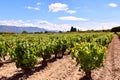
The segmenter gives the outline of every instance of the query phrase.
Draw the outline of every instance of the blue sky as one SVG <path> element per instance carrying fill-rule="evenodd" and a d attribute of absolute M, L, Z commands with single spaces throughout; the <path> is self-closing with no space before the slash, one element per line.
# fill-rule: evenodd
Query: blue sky
<path fill-rule="evenodd" d="M 5 25 L 24 26 L 31 26 L 35 27 L 36 26 L 42 28 L 44 28 L 50 30 L 58 30 L 65 31 L 69 30 L 71 26 L 73 26 L 77 28 L 82 30 L 93 29 L 109 29 L 115 26 L 119 26 L 120 24 L 120 0 L 1 0 L 0 5 L 0 25 Z"/>

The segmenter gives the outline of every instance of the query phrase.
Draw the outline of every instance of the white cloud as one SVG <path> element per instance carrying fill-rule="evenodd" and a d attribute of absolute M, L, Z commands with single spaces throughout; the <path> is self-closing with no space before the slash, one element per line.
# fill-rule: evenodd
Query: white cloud
<path fill-rule="evenodd" d="M 49 5 L 49 11 L 54 12 L 64 11 L 70 14 L 76 13 L 76 11 L 74 10 L 69 10 L 68 5 L 67 4 L 57 3 L 51 3 L 53 4 Z"/>
<path fill-rule="evenodd" d="M 22 26 L 23 22 L 22 20 L 0 20 L 0 25 L 4 25 L 15 26 Z"/>
<path fill-rule="evenodd" d="M 58 3 L 54 3 L 50 5 L 49 6 L 49 11 L 55 12 L 62 11 L 67 11 L 68 9 L 68 5 L 66 4 Z"/>
<path fill-rule="evenodd" d="M 40 28 L 44 28 L 48 30 L 52 30 L 63 31 L 70 31 L 72 25 L 70 24 L 59 24 L 51 23 L 47 21 L 41 20 L 43 21 L 39 21 L 38 20 L 37 25 L 39 25 Z M 80 30 L 87 30 L 78 26 L 73 26 L 76 28 Z"/>
<path fill-rule="evenodd" d="M 80 18 L 72 16 L 63 16 L 65 17 L 60 17 L 57 19 L 62 20 L 70 20 L 83 21 L 88 21 L 88 19 L 84 18 Z"/>
<path fill-rule="evenodd" d="M 115 3 L 109 3 L 108 6 L 113 7 L 117 7 L 119 6 Z"/>
<path fill-rule="evenodd" d="M 73 10 L 67 10 L 67 13 L 72 14 L 77 12 Z"/>
<path fill-rule="evenodd" d="M 28 6 L 27 9 L 32 10 L 41 10 L 39 9 L 41 8 L 37 7 Z"/>
<path fill-rule="evenodd" d="M 101 28 L 102 29 L 111 29 L 112 28 L 120 25 L 119 23 L 109 22 L 106 22 L 98 24 L 99 27 L 97 28 L 99 29 L 100 26 Z"/>
<path fill-rule="evenodd" d="M 27 19 L 27 21 L 19 20 L 0 20 L 0 25 L 5 25 L 12 26 L 16 26 L 20 27 L 24 26 L 28 27 L 26 26 L 34 26 L 30 21 L 29 19 L 29 23 Z"/>
<path fill-rule="evenodd" d="M 36 10 L 37 11 L 41 9 L 39 8 L 41 4 L 42 3 L 38 2 L 34 5 L 36 6 L 27 6 L 26 8 L 29 10 Z"/>
<path fill-rule="evenodd" d="M 42 4 L 39 2 L 36 3 L 37 7 L 38 6 Z"/>
<path fill-rule="evenodd" d="M 93 22 L 87 21 L 89 22 L 83 22 L 75 23 L 81 27 L 83 27 L 87 30 L 90 29 L 88 30 L 94 29 L 92 30 L 97 30 L 110 29 L 114 27 L 119 26 L 120 24 L 119 22 Z"/>

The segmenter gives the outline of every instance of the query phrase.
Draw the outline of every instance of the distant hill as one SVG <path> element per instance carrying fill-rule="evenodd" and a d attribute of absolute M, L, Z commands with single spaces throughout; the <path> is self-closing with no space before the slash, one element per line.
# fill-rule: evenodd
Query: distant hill
<path fill-rule="evenodd" d="M 0 32 L 11 32 L 20 33 L 24 31 L 31 32 L 43 32 L 47 31 L 47 30 L 43 28 L 33 27 L 24 27 L 10 26 L 4 25 L 0 25 Z"/>

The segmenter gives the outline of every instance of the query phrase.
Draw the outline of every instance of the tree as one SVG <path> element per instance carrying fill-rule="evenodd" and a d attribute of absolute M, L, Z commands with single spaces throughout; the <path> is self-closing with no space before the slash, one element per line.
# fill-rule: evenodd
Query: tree
<path fill-rule="evenodd" d="M 120 32 L 120 26 L 116 27 L 113 27 L 111 30 L 111 32 L 116 32 L 114 33 Z"/>
<path fill-rule="evenodd" d="M 28 32 L 24 30 L 22 33 L 23 34 L 27 34 Z"/>
<path fill-rule="evenodd" d="M 76 32 L 78 30 L 72 26 L 70 30 L 70 32 Z"/>

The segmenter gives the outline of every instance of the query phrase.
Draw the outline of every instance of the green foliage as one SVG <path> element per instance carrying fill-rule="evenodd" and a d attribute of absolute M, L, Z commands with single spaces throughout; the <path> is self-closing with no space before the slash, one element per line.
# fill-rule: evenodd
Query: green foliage
<path fill-rule="evenodd" d="M 30 44 L 26 41 L 21 41 L 23 42 L 19 41 L 18 41 L 16 45 L 15 52 L 15 57 L 16 67 L 18 68 L 22 68 L 22 69 L 26 68 L 30 68 L 30 69 L 34 67 L 37 63 L 37 57 L 33 54 L 35 53 L 34 44 Z"/>
<path fill-rule="evenodd" d="M 100 67 L 103 66 L 103 61 L 105 57 L 106 49 L 106 47 L 104 47 L 95 43 L 80 43 L 82 44 L 76 43 L 73 49 L 72 50 L 72 55 L 71 53 L 72 58 L 75 58 L 78 65 L 79 63 L 81 67 L 79 68 L 81 69 L 85 72 L 88 72 L 95 69 Z"/>
<path fill-rule="evenodd" d="M 119 32 L 120 32 L 120 26 L 116 26 L 118 27 L 113 27 L 111 30 L 111 32 L 116 32 L 114 33 Z"/>
<path fill-rule="evenodd" d="M 52 43 L 45 41 L 41 41 L 43 40 L 39 41 L 38 42 L 36 46 L 36 56 L 44 58 L 42 59 L 44 60 L 49 59 L 51 56 L 53 52 L 54 54 Z"/>
<path fill-rule="evenodd" d="M 72 57 L 77 58 L 75 59 L 79 61 L 82 58 L 78 57 L 76 57 L 81 55 L 77 53 L 80 53 L 81 49 L 82 48 L 84 53 L 84 51 L 88 51 L 90 54 L 90 51 L 92 51 L 96 53 L 96 57 L 99 57 L 97 53 L 90 48 L 89 48 L 88 44 L 90 45 L 94 45 L 93 48 L 95 47 L 96 50 L 100 49 L 102 51 L 103 49 L 99 46 L 103 46 L 107 47 L 107 45 L 111 42 L 113 34 L 109 33 L 79 33 L 75 32 L 73 33 L 59 33 L 51 34 L 53 33 L 45 34 L 10 34 L 6 34 L 0 35 L 0 54 L 4 55 L 5 54 L 9 52 L 9 54 L 12 60 L 16 62 L 16 66 L 22 68 L 31 68 L 35 66 L 36 63 L 37 65 L 37 58 L 43 58 L 43 61 L 47 60 L 45 59 L 50 59 L 53 54 L 58 55 L 58 57 L 61 57 L 66 50 L 68 51 L 68 55 L 72 50 Z M 86 45 L 88 48 L 88 50 L 84 49 L 86 50 L 83 49 Z M 82 59 L 84 60 L 84 58 L 87 59 L 84 56 Z M 77 44 L 79 44 L 79 47 L 77 47 Z M 87 54 L 83 53 L 86 55 L 90 58 Z M 75 45 L 73 44 L 78 43 Z M 97 43 L 97 47 L 96 45 Z"/>
<path fill-rule="evenodd" d="M 105 36 L 101 36 L 95 39 L 95 43 L 96 42 L 101 45 L 104 46 L 106 46 L 106 48 L 111 41 L 112 40 L 112 36 L 111 35 L 107 35 Z"/>
<path fill-rule="evenodd" d="M 4 59 L 4 58 L 7 54 L 7 49 L 4 41 L 3 41 L 1 42 L 0 43 L 0 58 L 3 59 Z"/>

